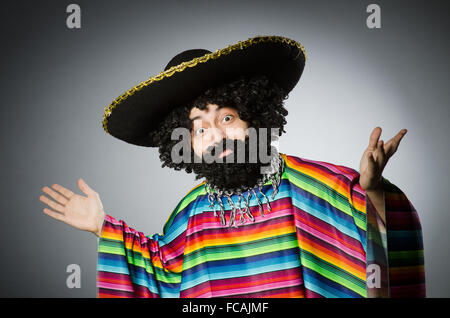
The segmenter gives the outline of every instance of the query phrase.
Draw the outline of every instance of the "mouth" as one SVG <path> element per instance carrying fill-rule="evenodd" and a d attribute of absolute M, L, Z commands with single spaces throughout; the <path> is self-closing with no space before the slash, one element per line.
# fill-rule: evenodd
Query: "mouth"
<path fill-rule="evenodd" d="M 227 156 L 232 153 L 232 150 L 228 149 L 224 149 L 226 150 L 222 152 L 219 156 L 219 158 L 221 158 Z"/>

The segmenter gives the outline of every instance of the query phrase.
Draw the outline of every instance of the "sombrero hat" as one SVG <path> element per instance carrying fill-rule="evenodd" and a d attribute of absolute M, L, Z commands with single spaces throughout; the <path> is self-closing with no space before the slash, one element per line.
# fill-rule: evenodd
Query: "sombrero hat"
<path fill-rule="evenodd" d="M 306 56 L 304 47 L 296 41 L 280 36 L 256 36 L 213 52 L 203 49 L 195 49 L 183 51 L 171 59 L 163 71 L 126 91 L 105 108 L 102 123 L 105 132 L 128 143 L 141 146 L 157 147 L 152 137 L 160 122 L 175 108 L 192 101 L 208 89 L 237 78 L 242 75 L 249 76 L 266 75 L 288 94 L 295 86 L 299 80 L 304 68 Z"/>

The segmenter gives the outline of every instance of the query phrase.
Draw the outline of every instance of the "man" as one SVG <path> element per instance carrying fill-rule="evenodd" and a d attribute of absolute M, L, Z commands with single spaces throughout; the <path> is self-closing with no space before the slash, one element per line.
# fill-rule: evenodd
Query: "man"
<path fill-rule="evenodd" d="M 425 283 L 421 227 L 417 213 L 401 190 L 381 176 L 390 157 L 395 153 L 407 130 L 402 130 L 385 144 L 380 139 L 381 127 L 375 128 L 370 135 L 368 146 L 362 156 L 359 173 L 350 168 L 279 153 L 271 142 L 283 133 L 287 111 L 283 106 L 283 101 L 299 80 L 306 60 L 304 49 L 298 42 L 279 36 L 258 36 L 212 53 L 205 50 L 188 50 L 177 55 L 168 64 L 163 72 L 132 88 L 117 98 L 105 111 L 103 126 L 106 132 L 131 144 L 158 147 L 163 166 L 194 173 L 205 180 L 186 194 L 174 209 L 164 227 L 163 235 L 146 236 L 105 212 L 98 194 L 79 178 L 79 187 L 87 197 L 80 196 L 59 185 L 42 188 L 55 202 L 41 195 L 41 200 L 55 210 L 43 209 L 46 214 L 77 228 L 95 233 L 99 238 L 98 297 L 409 297 L 425 297 Z"/>

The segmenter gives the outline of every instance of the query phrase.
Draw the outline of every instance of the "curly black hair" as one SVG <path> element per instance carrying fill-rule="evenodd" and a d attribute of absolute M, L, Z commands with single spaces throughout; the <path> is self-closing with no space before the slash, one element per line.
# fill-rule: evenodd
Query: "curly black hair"
<path fill-rule="evenodd" d="M 275 83 L 271 81 L 264 75 L 250 78 L 242 76 L 235 80 L 207 90 L 200 96 L 185 105 L 178 107 L 171 112 L 159 126 L 153 135 L 155 141 L 159 148 L 159 155 L 163 167 L 167 166 L 176 170 L 184 169 L 188 173 L 195 172 L 193 160 L 188 163 L 184 162 L 178 163 L 174 163 L 171 158 L 172 148 L 181 141 L 171 139 L 172 131 L 176 128 L 181 127 L 189 129 L 190 132 L 192 128 L 192 123 L 189 117 L 190 111 L 194 106 L 202 110 L 207 109 L 207 104 L 225 105 L 236 109 L 241 120 L 247 122 L 249 128 L 278 128 L 278 135 L 281 136 L 285 132 L 284 127 L 287 122 L 285 118 L 289 112 L 284 107 L 284 100 L 288 98 L 288 94 Z M 192 160 L 194 155 L 192 150 Z"/>

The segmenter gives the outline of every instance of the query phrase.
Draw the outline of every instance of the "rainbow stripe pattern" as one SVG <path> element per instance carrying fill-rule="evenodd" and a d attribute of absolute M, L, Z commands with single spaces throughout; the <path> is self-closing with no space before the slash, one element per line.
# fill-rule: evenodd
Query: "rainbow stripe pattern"
<path fill-rule="evenodd" d="M 105 219 L 98 246 L 97 281 L 97 297 L 164 297 L 173 298 L 240 297 L 361 298 L 372 297 L 366 286 L 366 257 L 372 263 L 384 257 L 382 269 L 386 272 L 382 277 L 388 297 L 425 297 L 425 276 L 421 227 L 417 212 L 402 192 L 394 185 L 384 178 L 385 194 L 386 224 L 371 223 L 367 213 L 376 213 L 359 184 L 359 172 L 347 167 L 281 154 L 285 162 L 279 191 L 271 202 L 272 212 L 264 205 L 264 218 L 260 214 L 256 199 L 252 196 L 250 206 L 255 222 L 247 221 L 238 227 L 222 227 L 220 221 L 209 207 L 204 182 L 193 188 L 177 205 L 166 222 L 162 235 L 147 236 L 108 214 Z M 269 198 L 272 193 L 272 187 L 269 180 L 262 189 Z M 228 225 L 231 206 L 223 199 Z"/>

